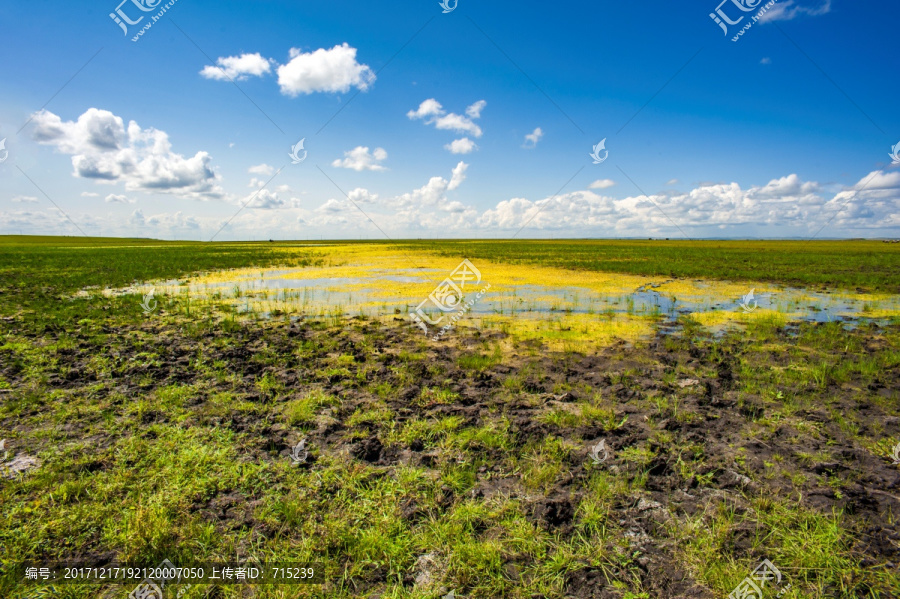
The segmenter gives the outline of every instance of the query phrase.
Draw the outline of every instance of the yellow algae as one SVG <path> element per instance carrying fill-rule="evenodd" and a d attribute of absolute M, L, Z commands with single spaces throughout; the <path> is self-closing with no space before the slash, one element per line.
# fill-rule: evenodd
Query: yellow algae
<path fill-rule="evenodd" d="M 770 322 L 774 319 L 785 323 L 789 321 L 791 316 L 799 316 L 799 314 L 786 314 L 763 309 L 756 309 L 750 312 L 746 312 L 742 310 L 733 311 L 719 310 L 714 310 L 692 313 L 691 318 L 706 327 L 715 328 L 732 324 L 748 324 L 754 322 L 766 321 Z"/>
<path fill-rule="evenodd" d="M 653 322 L 687 312 L 702 325 L 712 329 L 764 320 L 782 322 L 805 316 L 827 304 L 832 313 L 880 318 L 900 316 L 898 297 L 885 294 L 856 294 L 844 292 L 818 296 L 806 290 L 788 290 L 770 284 L 684 279 L 570 270 L 548 266 L 511 264 L 479 259 L 472 261 L 482 280 L 469 282 L 463 291 L 467 299 L 489 284 L 489 291 L 461 319 L 460 325 L 502 329 L 517 339 L 538 339 L 557 349 L 602 346 L 621 338 L 632 342 L 653 333 Z M 236 311 L 266 315 L 301 315 L 332 318 L 360 315 L 381 319 L 406 318 L 459 266 L 464 257 L 448 258 L 377 244 L 335 244 L 295 249 L 296 253 L 321 259 L 320 266 L 234 269 L 214 272 L 173 284 L 161 284 L 128 289 L 128 293 L 146 293 L 151 289 L 198 307 L 227 306 Z M 756 308 L 748 314 L 738 306 L 752 289 L 754 296 L 746 301 Z M 441 313 L 433 309 L 426 311 L 436 319 Z"/>
<path fill-rule="evenodd" d="M 616 318 L 610 319 L 595 315 L 579 314 L 564 314 L 551 319 L 541 318 L 525 318 L 495 317 L 487 320 L 492 327 L 500 329 L 519 340 L 539 340 L 552 349 L 581 351 L 609 345 L 618 339 L 634 342 L 653 333 L 653 321 L 647 317 Z"/>

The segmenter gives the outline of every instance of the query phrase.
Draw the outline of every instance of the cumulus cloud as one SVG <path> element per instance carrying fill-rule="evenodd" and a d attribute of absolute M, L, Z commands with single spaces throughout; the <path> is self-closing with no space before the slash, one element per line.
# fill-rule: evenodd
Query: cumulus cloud
<path fill-rule="evenodd" d="M 463 162 L 459 162 L 457 166 L 452 171 L 452 176 L 447 188 L 450 191 L 457 189 L 466 179 L 466 172 L 468 165 Z"/>
<path fill-rule="evenodd" d="M 472 152 L 477 149 L 477 145 L 469 138 L 461 138 L 443 146 L 453 154 L 467 154 Z"/>
<path fill-rule="evenodd" d="M 591 191 L 577 191 L 556 197 L 533 201 L 523 198 L 502 201 L 479 217 L 478 227 L 514 229 L 527 225 L 530 230 L 565 230 L 582 234 L 589 231 L 599 235 L 681 234 L 678 227 L 686 231 L 715 229 L 724 232 L 740 229 L 769 232 L 768 236 L 815 234 L 826 222 L 833 231 L 832 236 L 846 236 L 847 232 L 900 226 L 900 172 L 876 171 L 826 200 L 820 183 L 802 180 L 795 174 L 771 180 L 766 185 L 755 185 L 745 189 L 736 183 L 703 184 L 686 193 L 662 193 L 649 196 L 634 196 L 618 199 L 596 194 Z"/>
<path fill-rule="evenodd" d="M 487 103 L 485 100 L 480 100 L 469 106 L 466 110 L 466 115 L 461 115 L 454 113 L 446 113 L 441 104 L 436 100 L 432 98 L 423 101 L 417 109 L 408 111 L 407 117 L 412 120 L 424 120 L 426 124 L 434 125 L 438 130 L 447 130 L 470 135 L 477 138 L 481 137 L 484 132 L 473 120 L 478 119 Z"/>
<path fill-rule="evenodd" d="M 106 110 L 90 108 L 75 121 L 64 121 L 56 114 L 43 110 L 33 115 L 34 128 L 33 137 L 38 143 L 54 147 L 57 151 L 72 156 L 73 176 L 95 180 L 101 183 L 124 183 L 126 190 L 162 193 L 193 199 L 221 198 L 224 194 L 218 185 L 219 177 L 212 168 L 209 153 L 199 151 L 190 159 L 172 151 L 167 133 L 156 129 L 143 129 L 133 120 L 125 127 L 123 119 Z"/>
<path fill-rule="evenodd" d="M 777 4 L 767 11 L 760 19 L 761 22 L 768 22 L 792 20 L 802 15 L 813 16 L 817 16 L 827 14 L 831 12 L 831 0 L 824 0 L 815 6 L 801 6 L 794 0 L 787 0 L 782 3 Z"/>
<path fill-rule="evenodd" d="M 539 140 L 543 137 L 543 133 L 542 129 L 538 126 L 532 133 L 525 136 L 525 143 L 523 147 L 528 148 L 535 148 Z"/>
<path fill-rule="evenodd" d="M 197 217 L 185 214 L 181 211 L 173 213 L 162 213 L 146 217 L 142 209 L 137 209 L 133 211 L 128 220 L 128 224 L 135 229 L 144 229 L 151 228 L 157 231 L 191 230 L 198 231 L 201 227 L 201 222 Z"/>
<path fill-rule="evenodd" d="M 333 198 L 331 198 L 321 206 L 315 210 L 318 212 L 325 213 L 338 213 L 343 211 L 345 207 L 345 202 L 341 202 Z"/>
<path fill-rule="evenodd" d="M 589 185 L 589 189 L 606 189 L 611 187 L 615 185 L 615 181 L 608 179 L 600 179 L 602 180 L 597 180 L 593 182 Z"/>
<path fill-rule="evenodd" d="M 427 118 L 427 117 L 439 115 L 444 113 L 442 105 L 434 99 L 429 99 L 422 102 L 417 110 L 411 110 L 406 114 L 411 120 Z"/>
<path fill-rule="evenodd" d="M 347 92 L 352 86 L 365 92 L 376 79 L 374 72 L 366 65 L 356 61 L 357 49 L 344 43 L 329 50 L 319 49 L 309 53 L 304 53 L 295 47 L 290 50 L 291 61 L 277 68 L 278 80 L 282 94 L 294 97 L 303 94 L 311 94 L 315 92 Z"/>
<path fill-rule="evenodd" d="M 264 58 L 258 53 L 250 54 L 246 53 L 239 56 L 221 57 L 217 59 L 217 66 L 206 65 L 200 73 L 204 78 L 216 80 L 232 81 L 245 79 L 250 76 L 261 76 L 271 71 L 270 61 Z"/>
<path fill-rule="evenodd" d="M 164 213 L 152 216 L 146 219 L 146 224 L 162 228 L 171 229 L 200 229 L 200 221 L 195 217 L 190 215 L 186 216 L 181 210 L 173 214 Z"/>
<path fill-rule="evenodd" d="M 356 188 L 347 194 L 350 199 L 357 204 L 364 203 L 373 203 L 378 200 L 378 195 L 370 193 L 367 189 L 361 188 Z"/>
<path fill-rule="evenodd" d="M 275 171 L 274 167 L 273 167 L 264 163 L 259 165 L 252 166 L 247 170 L 251 174 L 256 174 L 266 176 L 271 176 Z"/>
<path fill-rule="evenodd" d="M 453 168 L 450 180 L 438 176 L 430 178 L 424 186 L 384 202 L 386 207 L 403 212 L 424 208 L 430 209 L 447 201 L 446 192 L 455 190 L 465 181 L 468 165 L 461 161 Z"/>
<path fill-rule="evenodd" d="M 332 166 L 360 171 L 366 170 L 375 171 L 384 171 L 388 169 L 379 164 L 388 158 L 387 152 L 382 148 L 376 148 L 371 154 L 368 147 L 358 146 L 352 150 L 344 152 L 345 159 L 337 159 L 332 162 Z"/>
<path fill-rule="evenodd" d="M 119 194 L 110 194 L 106 196 L 105 201 L 107 203 L 114 203 L 131 204 L 136 203 L 136 200 L 128 198 L 127 196 Z"/>
<path fill-rule="evenodd" d="M 259 191 L 244 199 L 242 203 L 247 208 L 268 210 L 280 208 L 285 206 L 285 202 L 279 197 L 277 192 L 273 192 L 267 189 L 260 189 Z"/>
<path fill-rule="evenodd" d="M 485 100 L 480 100 L 466 108 L 466 113 L 469 117 L 473 119 L 477 119 L 481 117 L 481 112 L 487 103 Z"/>

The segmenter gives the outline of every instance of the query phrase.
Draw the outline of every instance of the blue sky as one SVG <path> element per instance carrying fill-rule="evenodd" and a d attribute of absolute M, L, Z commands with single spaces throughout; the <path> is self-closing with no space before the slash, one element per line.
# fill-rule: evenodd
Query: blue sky
<path fill-rule="evenodd" d="M 437 0 L 410 3 L 178 0 L 134 42 L 133 38 L 169 0 L 126 0 L 119 10 L 134 22 L 126 34 L 109 16 L 120 4 L 12 0 L 0 6 L 0 27 L 9 57 L 0 64 L 0 134 L 9 153 L 0 165 L 0 233 L 122 235 L 174 239 L 255 239 L 455 237 L 900 237 L 900 169 L 889 156 L 900 138 L 898 58 L 895 31 L 900 4 L 842 0 L 779 0 L 735 42 L 731 40 L 767 3 L 759 0 L 696 1 L 689 3 L 478 3 L 462 0 L 446 14 Z M 736 23 L 726 36 L 709 15 L 718 8 Z M 307 159 L 293 165 L 288 153 L 303 138 Z M 597 165 L 588 154 L 604 138 L 608 156 Z"/>

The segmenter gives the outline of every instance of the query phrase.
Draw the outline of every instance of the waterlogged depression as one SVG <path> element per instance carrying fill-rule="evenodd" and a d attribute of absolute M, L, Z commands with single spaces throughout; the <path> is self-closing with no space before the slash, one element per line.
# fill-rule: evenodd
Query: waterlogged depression
<path fill-rule="evenodd" d="M 603 344 L 618 338 L 633 340 L 652 333 L 655 327 L 673 331 L 678 316 L 689 316 L 703 325 L 719 331 L 757 319 L 781 321 L 841 321 L 850 326 L 862 319 L 884 320 L 900 316 L 900 296 L 823 290 L 815 291 L 768 284 L 675 279 L 589 272 L 539 266 L 502 264 L 481 260 L 475 262 L 481 279 L 469 281 L 463 292 L 467 301 L 484 288 L 491 286 L 460 321 L 462 325 L 501 329 L 521 338 L 539 338 L 551 345 L 573 343 Z M 362 315 L 379 318 L 407 318 L 463 260 L 357 246 L 334 246 L 322 249 L 325 266 L 261 270 L 251 269 L 220 271 L 182 281 L 169 281 L 106 292 L 147 294 L 152 288 L 156 297 L 182 304 L 227 306 L 230 311 L 267 317 L 294 316 L 335 317 Z"/>

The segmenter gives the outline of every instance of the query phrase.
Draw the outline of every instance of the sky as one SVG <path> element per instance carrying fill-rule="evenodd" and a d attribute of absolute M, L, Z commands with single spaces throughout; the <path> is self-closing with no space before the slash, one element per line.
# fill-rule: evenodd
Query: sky
<path fill-rule="evenodd" d="M 475 238 L 900 238 L 900 57 L 895 49 L 900 4 L 880 0 L 692 0 L 688 2 L 474 2 L 470 0 L 391 2 L 272 0 L 100 0 L 77 3 L 54 0 L 6 0 L 0 7 L 0 32 L 6 49 L 0 71 L 0 234 L 119 236 L 188 240 Z"/>

